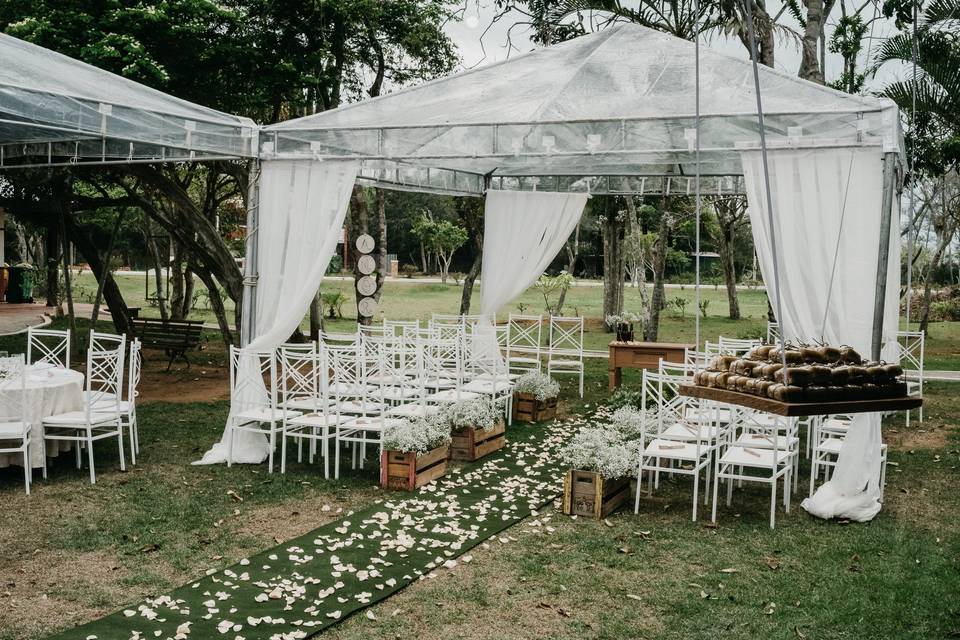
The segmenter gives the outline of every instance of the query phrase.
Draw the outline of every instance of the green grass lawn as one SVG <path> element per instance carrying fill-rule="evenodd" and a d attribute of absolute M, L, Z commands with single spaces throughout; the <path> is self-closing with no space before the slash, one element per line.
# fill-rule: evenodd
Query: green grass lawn
<path fill-rule="evenodd" d="M 957 384 L 929 383 L 925 423 L 905 429 L 901 415 L 889 418 L 885 432 L 891 458 L 884 509 L 872 523 L 847 525 L 813 519 L 796 505 L 806 489 L 806 461 L 792 514 L 779 513 L 775 532 L 767 529 L 768 492 L 760 486 L 736 489 L 732 508 L 721 508 L 717 529 L 689 521 L 690 487 L 686 480 L 666 481 L 654 497 L 643 499 L 638 516 L 630 510 L 613 515 L 608 524 L 554 515 L 550 530 L 527 522 L 508 531 L 508 540 L 476 549 L 474 562 L 418 583 L 371 609 L 376 620 L 357 615 L 325 633 L 330 638 L 570 638 L 945 638 L 960 634 L 960 492 L 956 491 L 960 461 L 960 396 Z M 69 455 L 55 460 L 49 481 L 38 481 L 33 496 L 23 495 L 19 468 L 0 469 L 0 639 L 35 639 L 108 613 L 123 605 L 163 591 L 340 517 L 336 512 L 367 504 L 377 496 L 375 463 L 362 472 L 345 472 L 340 482 L 324 481 L 318 467 L 292 463 L 286 475 L 268 475 L 264 466 L 190 466 L 221 434 L 228 403 L 150 401 L 156 394 L 195 393 L 202 383 L 224 389 L 222 347 L 213 335 L 192 369 L 162 374 L 163 362 L 150 359 L 140 412 L 142 451 L 138 465 L 121 474 L 112 441 L 97 446 L 98 485 L 90 486 Z M 576 398 L 573 378 L 563 378 L 563 412 L 582 415 L 607 398 L 605 360 L 589 360 L 585 399 Z M 932 340 L 934 354 L 949 361 L 955 327 Z M 664 336 L 681 338 L 691 329 L 689 320 L 667 319 Z M 0 349 L 22 350 L 22 336 L 0 339 Z M 424 307 L 399 291 L 397 304 Z"/>

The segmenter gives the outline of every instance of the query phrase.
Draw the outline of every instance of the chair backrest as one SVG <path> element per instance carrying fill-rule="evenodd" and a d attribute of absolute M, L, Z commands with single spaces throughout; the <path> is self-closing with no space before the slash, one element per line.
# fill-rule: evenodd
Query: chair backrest
<path fill-rule="evenodd" d="M 780 334 L 779 325 L 777 322 L 767 321 L 767 344 L 774 344 L 780 341 Z"/>
<path fill-rule="evenodd" d="M 558 354 L 566 356 L 574 356 L 583 359 L 583 339 L 584 321 L 583 317 L 571 317 L 551 316 L 549 328 L 549 352 L 551 356 Z"/>
<path fill-rule="evenodd" d="M 658 364 L 658 373 L 667 375 L 688 377 L 693 375 L 694 368 L 690 366 L 686 360 L 682 363 L 677 363 L 666 361 L 661 357 Z"/>
<path fill-rule="evenodd" d="M 420 320 L 391 320 L 383 319 L 383 325 L 385 333 L 398 337 L 402 337 L 407 329 L 411 329 L 418 330 L 420 327 Z"/>
<path fill-rule="evenodd" d="M 85 406 L 88 420 L 93 405 L 100 403 L 111 405 L 119 413 L 119 403 L 115 401 L 122 397 L 124 379 L 125 337 L 114 347 L 101 343 L 104 349 L 88 349 L 87 354 L 86 387 L 88 401 Z"/>
<path fill-rule="evenodd" d="M 114 349 L 121 344 L 125 344 L 126 340 L 126 336 L 122 335 L 91 331 L 89 335 L 89 349 L 97 351 L 105 351 Z"/>
<path fill-rule="evenodd" d="M 512 353 L 540 354 L 541 348 L 542 326 L 542 315 L 523 315 L 510 313 L 508 319 L 506 344 L 508 355 Z"/>
<path fill-rule="evenodd" d="M 140 340 L 135 338 L 130 344 L 129 348 L 127 401 L 133 403 L 138 394 L 138 389 L 141 377 L 142 359 L 142 355 L 141 350 L 142 346 Z"/>
<path fill-rule="evenodd" d="M 924 368 L 925 334 L 921 331 L 897 331 L 898 356 L 901 364 L 905 369 L 920 372 L 921 376 Z"/>
<path fill-rule="evenodd" d="M 279 397 L 285 403 L 295 400 L 312 403 L 314 412 L 325 409 L 326 353 L 324 349 L 316 350 L 306 350 L 298 348 L 289 348 L 285 345 L 280 348 L 279 354 L 280 372 L 280 386 Z"/>
<path fill-rule="evenodd" d="M 359 342 L 360 338 L 360 334 L 359 331 L 355 333 L 342 333 L 321 331 L 319 341 L 327 345 L 352 344 Z"/>
<path fill-rule="evenodd" d="M 686 376 L 660 372 L 644 369 L 642 374 L 641 393 L 641 406 L 644 411 L 644 437 L 654 436 L 658 437 L 668 427 L 675 424 L 688 425 L 685 415 L 691 404 L 690 399 L 679 394 L 679 386 L 687 382 Z M 650 416 L 651 412 L 655 418 L 650 425 Z M 692 427 L 691 433 L 697 433 L 697 427 Z"/>
<path fill-rule="evenodd" d="M 264 350 L 247 349 L 231 346 L 230 359 L 231 407 L 233 411 L 261 408 L 268 408 L 271 413 L 271 419 L 276 418 L 273 414 L 277 406 L 277 358 L 276 351 L 272 349 Z"/>
<path fill-rule="evenodd" d="M 5 392 L 0 395 L 0 422 L 21 422 L 25 420 L 26 410 L 25 404 L 26 400 L 25 388 L 26 372 L 24 354 L 0 358 L 0 387 Z"/>
<path fill-rule="evenodd" d="M 741 355 L 745 354 L 755 347 L 761 345 L 762 341 L 758 339 L 747 339 L 731 338 L 719 336 L 719 349 L 725 353 L 732 355 Z"/>
<path fill-rule="evenodd" d="M 69 369 L 70 361 L 70 332 L 47 329 L 41 329 L 30 327 L 28 331 L 27 355 L 26 364 L 47 363 Z"/>
<path fill-rule="evenodd" d="M 358 348 L 351 345 L 338 345 L 325 347 L 330 374 L 329 381 L 334 394 L 339 399 L 352 396 L 345 391 L 348 387 L 361 385 L 365 384 L 366 370 L 364 359 L 360 357 Z"/>

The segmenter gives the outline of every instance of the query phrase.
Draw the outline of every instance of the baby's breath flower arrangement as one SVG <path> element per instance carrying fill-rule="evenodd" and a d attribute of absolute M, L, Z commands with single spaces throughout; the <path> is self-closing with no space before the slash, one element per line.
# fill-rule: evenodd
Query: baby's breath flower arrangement
<path fill-rule="evenodd" d="M 516 382 L 514 390 L 518 393 L 531 394 L 539 401 L 545 401 L 557 397 L 560 390 L 559 383 L 548 376 L 535 371 L 532 371 L 519 377 Z"/>
<path fill-rule="evenodd" d="M 591 427 L 580 430 L 560 452 L 561 459 L 573 469 L 598 473 L 606 479 L 612 480 L 627 477 L 635 473 L 636 466 L 637 444 L 624 441 L 617 431 L 603 427 Z"/>
<path fill-rule="evenodd" d="M 624 406 L 617 409 L 613 414 L 610 421 L 610 429 L 620 434 L 621 438 L 625 441 L 632 441 L 640 438 L 645 418 L 648 430 L 652 428 L 654 423 L 655 417 L 649 413 L 631 406 Z"/>
<path fill-rule="evenodd" d="M 382 447 L 386 450 L 405 452 L 426 453 L 451 442 L 450 423 L 438 415 L 425 418 L 416 418 L 404 420 L 385 432 Z"/>
<path fill-rule="evenodd" d="M 482 398 L 463 400 L 450 405 L 442 412 L 442 416 L 449 424 L 450 428 L 454 431 L 471 427 L 482 430 L 491 430 L 497 425 L 500 419 L 500 414 L 489 401 Z"/>

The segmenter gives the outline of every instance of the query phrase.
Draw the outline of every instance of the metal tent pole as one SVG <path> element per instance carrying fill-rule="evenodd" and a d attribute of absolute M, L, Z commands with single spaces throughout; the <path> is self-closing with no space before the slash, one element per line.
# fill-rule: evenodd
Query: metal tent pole
<path fill-rule="evenodd" d="M 246 249 L 243 284 L 244 290 L 241 320 L 241 344 L 244 348 L 251 343 L 256 335 L 256 307 L 258 272 L 258 233 L 260 221 L 259 190 L 260 170 L 260 159 L 252 159 L 249 166 L 246 231 Z"/>
<path fill-rule="evenodd" d="M 892 209 L 895 184 L 895 177 L 897 158 L 897 152 L 886 152 L 883 158 L 883 184 L 878 255 L 871 349 L 871 356 L 874 361 L 880 360 L 883 335 L 883 328 L 887 283 L 887 275 L 890 256 L 890 235 L 892 223 Z"/>

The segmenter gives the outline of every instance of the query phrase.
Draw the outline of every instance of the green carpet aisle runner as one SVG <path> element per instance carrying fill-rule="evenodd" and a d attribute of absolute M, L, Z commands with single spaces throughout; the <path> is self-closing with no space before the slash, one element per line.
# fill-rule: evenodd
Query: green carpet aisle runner
<path fill-rule="evenodd" d="M 478 464 L 458 468 L 437 482 L 411 494 L 389 492 L 367 509 L 350 513 L 342 520 L 331 523 L 223 570 L 219 570 L 175 590 L 61 634 L 56 638 L 75 640 L 206 640 L 217 637 L 232 640 L 292 640 L 311 636 L 351 614 L 386 597 L 435 570 L 452 566 L 454 559 L 553 500 L 562 489 L 562 474 L 557 457 L 559 449 L 584 422 L 583 418 L 541 427 L 514 426 L 507 431 L 512 440 L 505 448 Z"/>

